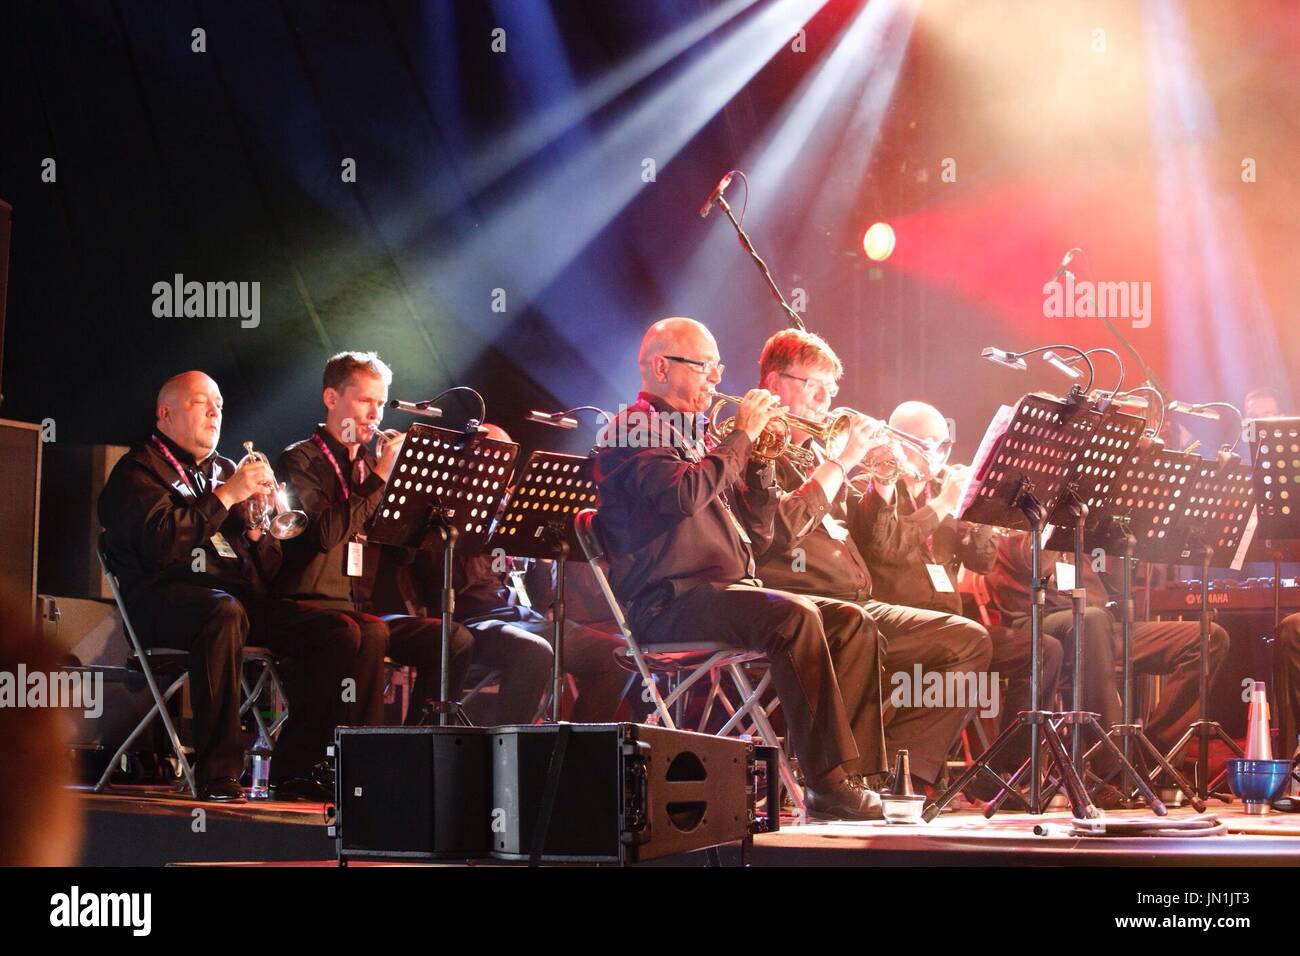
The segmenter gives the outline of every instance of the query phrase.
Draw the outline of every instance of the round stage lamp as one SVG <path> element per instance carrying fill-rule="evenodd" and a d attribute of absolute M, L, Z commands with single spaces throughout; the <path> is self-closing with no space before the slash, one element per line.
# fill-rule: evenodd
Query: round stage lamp
<path fill-rule="evenodd" d="M 871 260 L 879 262 L 887 260 L 894 250 L 896 242 L 896 236 L 891 226 L 885 222 L 876 222 L 869 227 L 864 234 L 863 247 L 866 254 Z"/>

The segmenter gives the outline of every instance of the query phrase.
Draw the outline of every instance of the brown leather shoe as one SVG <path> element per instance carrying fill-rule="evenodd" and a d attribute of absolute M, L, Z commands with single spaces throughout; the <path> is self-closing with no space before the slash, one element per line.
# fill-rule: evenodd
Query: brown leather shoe
<path fill-rule="evenodd" d="M 832 820 L 883 820 L 883 810 L 879 794 L 865 786 L 861 778 L 846 776 L 835 783 L 815 789 L 808 787 L 805 793 L 806 806 L 811 817 Z"/>

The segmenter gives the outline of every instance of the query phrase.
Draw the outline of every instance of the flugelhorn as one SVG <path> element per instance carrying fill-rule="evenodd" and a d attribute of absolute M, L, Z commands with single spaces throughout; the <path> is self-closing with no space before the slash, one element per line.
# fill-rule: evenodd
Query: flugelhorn
<path fill-rule="evenodd" d="M 269 490 L 248 499 L 248 517 L 251 527 L 260 528 L 277 540 L 287 540 L 298 536 L 308 527 L 309 519 L 304 511 L 289 509 L 287 492 L 274 479 Z M 250 439 L 243 443 L 247 456 L 270 465 L 269 461 L 263 453 L 254 450 L 253 443 Z"/>

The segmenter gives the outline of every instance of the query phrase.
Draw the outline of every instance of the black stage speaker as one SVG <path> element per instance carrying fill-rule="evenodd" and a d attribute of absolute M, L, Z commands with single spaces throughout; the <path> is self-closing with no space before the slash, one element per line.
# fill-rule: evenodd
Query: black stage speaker
<path fill-rule="evenodd" d="M 112 595 L 95 553 L 101 527 L 97 513 L 98 498 L 114 467 L 129 449 L 125 446 L 75 444 L 56 441 L 44 448 L 38 579 L 39 590 L 43 593 L 82 598 L 111 600 Z"/>
<path fill-rule="evenodd" d="M 779 751 L 740 740 L 634 724 L 565 724 L 484 728 L 337 728 L 335 742 L 337 808 L 330 829 L 342 864 L 350 858 L 399 857 L 433 859 L 491 857 L 499 859 L 576 863 L 635 863 L 739 841 L 779 827 Z M 771 812 L 758 817 L 755 807 L 761 792 Z"/>
<path fill-rule="evenodd" d="M 36 577 L 42 442 L 40 426 L 34 424 L 0 419 L 0 592 L 8 593 L 32 622 L 36 620 Z"/>
<path fill-rule="evenodd" d="M 491 730 L 484 728 L 438 727 L 338 727 L 335 734 L 336 808 L 329 834 L 335 838 L 340 862 L 350 857 L 427 859 L 487 857 L 490 848 Z"/>
<path fill-rule="evenodd" d="M 776 823 L 756 824 L 756 749 L 752 742 L 630 723 L 610 724 L 556 724 L 502 727 L 493 736 L 493 857 L 509 860 L 634 863 L 744 840 L 757 830 L 776 829 Z M 763 747 L 768 779 L 775 784 L 778 774 L 773 751 Z M 768 786 L 773 818 L 778 803 Z M 546 833 L 540 847 L 536 846 L 543 825 Z"/>

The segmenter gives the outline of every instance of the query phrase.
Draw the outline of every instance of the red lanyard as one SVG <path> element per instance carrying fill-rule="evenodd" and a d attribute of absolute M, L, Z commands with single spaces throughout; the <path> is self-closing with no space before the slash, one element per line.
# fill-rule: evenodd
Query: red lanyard
<path fill-rule="evenodd" d="M 313 433 L 312 438 L 315 443 L 324 454 L 336 473 L 342 490 L 342 496 L 344 501 L 348 500 L 350 496 L 350 491 L 348 483 L 345 479 L 340 467 L 335 457 L 327 445 L 318 433 Z"/>
<path fill-rule="evenodd" d="M 173 454 L 159 438 L 155 433 L 150 440 L 175 470 L 188 490 L 197 497 L 197 493 L 183 467 Z"/>

